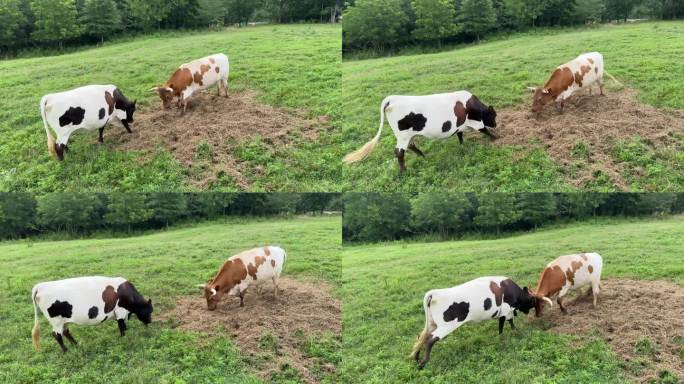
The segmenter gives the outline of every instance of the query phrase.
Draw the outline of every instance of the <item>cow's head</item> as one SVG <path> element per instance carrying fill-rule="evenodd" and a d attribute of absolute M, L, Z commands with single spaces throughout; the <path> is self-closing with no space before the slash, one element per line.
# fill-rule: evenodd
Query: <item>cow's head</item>
<path fill-rule="evenodd" d="M 144 303 L 139 305 L 138 305 L 134 312 L 139 320 L 146 325 L 151 323 L 151 316 L 153 311 L 153 307 L 151 299 Z"/>
<path fill-rule="evenodd" d="M 496 128 L 497 124 L 496 122 L 496 118 L 497 114 L 495 110 L 492 106 L 489 106 L 482 114 L 483 118 L 483 122 L 486 127 L 491 128 Z"/>
<path fill-rule="evenodd" d="M 222 296 L 222 292 L 219 285 L 212 285 L 208 283 L 203 286 L 204 292 L 204 296 L 207 302 L 207 308 L 211 311 L 216 309 L 220 300 Z"/>
<path fill-rule="evenodd" d="M 531 293 L 528 288 L 529 287 L 524 287 L 521 294 L 516 301 L 516 308 L 527 315 L 532 308 L 536 308 L 536 304 L 537 300 Z"/>
<path fill-rule="evenodd" d="M 531 297 L 532 295 L 534 299 L 535 315 L 536 317 L 540 317 L 542 314 L 544 306 L 544 303 L 547 302 L 552 306 L 553 306 L 553 302 L 547 297 L 541 294 L 536 293 L 530 291 Z"/>
<path fill-rule="evenodd" d="M 123 106 L 123 110 L 117 108 L 116 113 L 117 111 L 117 116 L 124 126 L 128 129 L 130 129 L 129 123 L 130 125 L 135 121 L 133 116 L 136 110 L 137 100 L 131 103 L 126 103 Z"/>
<path fill-rule="evenodd" d="M 532 112 L 539 113 L 543 108 L 543 107 L 553 102 L 555 98 L 552 93 L 550 89 L 542 87 L 527 87 L 533 94 L 533 99 Z"/>
<path fill-rule="evenodd" d="M 157 93 L 161 100 L 163 105 L 163 109 L 168 109 L 172 107 L 172 105 L 174 98 L 174 89 L 170 87 L 162 86 L 157 87 L 153 87 L 150 91 Z"/>

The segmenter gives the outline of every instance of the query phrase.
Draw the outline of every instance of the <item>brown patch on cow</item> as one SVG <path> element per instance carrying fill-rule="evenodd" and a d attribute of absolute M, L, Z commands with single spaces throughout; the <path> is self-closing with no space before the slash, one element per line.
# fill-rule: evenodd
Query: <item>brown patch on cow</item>
<path fill-rule="evenodd" d="M 564 68 L 559 68 L 554 71 L 549 81 L 545 84 L 544 89 L 549 90 L 550 94 L 555 98 L 562 93 L 568 89 L 572 84 L 575 79 L 571 69 L 567 67 L 562 67 Z"/>
<path fill-rule="evenodd" d="M 215 72 L 218 73 L 220 72 L 220 70 L 218 66 L 215 67 Z"/>
<path fill-rule="evenodd" d="M 579 87 L 582 87 L 583 85 L 583 75 L 582 75 L 578 72 L 576 72 L 574 76 L 574 80 L 576 84 L 578 84 Z"/>
<path fill-rule="evenodd" d="M 178 68 L 172 75 L 165 85 L 165 86 L 174 89 L 174 97 L 180 97 L 180 94 L 189 86 L 193 83 L 193 76 L 191 71 L 187 68 Z"/>
<path fill-rule="evenodd" d="M 593 271 L 593 267 L 592 265 L 588 265 L 588 272 L 591 274 Z"/>
<path fill-rule="evenodd" d="M 657 381 L 659 372 L 666 370 L 679 377 L 684 377 L 684 366 L 681 359 L 682 343 L 684 339 L 684 287 L 667 281 L 640 281 L 628 279 L 609 279 L 601 281 L 601 288 L 596 309 L 592 307 L 592 295 L 584 296 L 584 289 L 572 293 L 563 301 L 568 308 L 569 314 L 563 314 L 557 309 L 548 311 L 544 318 L 535 321 L 535 323 L 556 333 L 576 335 L 576 343 L 590 343 L 598 339 L 606 342 L 613 351 L 631 367 L 638 368 L 622 370 L 624 374 L 631 378 L 633 382 L 642 383 Z M 635 351 L 638 342 L 647 337 L 655 347 L 655 354 L 651 356 L 638 355 Z"/>
<path fill-rule="evenodd" d="M 266 256 L 269 256 L 270 255 L 270 251 L 268 247 L 264 247 L 264 252 Z"/>
<path fill-rule="evenodd" d="M 597 75 L 598 73 L 598 67 L 594 67 L 594 70 Z"/>
<path fill-rule="evenodd" d="M 112 140 L 114 148 L 123 151 L 140 151 L 142 163 L 154 158 L 161 143 L 187 169 L 189 176 L 188 182 L 198 189 L 207 189 L 213 187 L 224 187 L 227 182 L 239 189 L 246 190 L 251 188 L 252 180 L 261 178 L 266 172 L 265 166 L 246 163 L 240 157 L 238 149 L 246 143 L 253 143 L 256 136 L 261 138 L 259 146 L 263 151 L 276 153 L 290 147 L 307 143 L 316 143 L 320 133 L 329 130 L 331 125 L 327 117 L 312 118 L 310 112 L 302 109 L 277 108 L 260 102 L 256 93 L 249 91 L 236 92 L 231 90 L 229 99 L 216 96 L 214 88 L 200 92 L 195 92 L 189 101 L 187 113 L 181 118 L 173 110 L 163 110 L 159 104 L 137 110 L 135 116 L 135 128 L 131 135 L 122 130 L 111 130 Z M 197 156 L 197 146 L 208 145 L 213 150 L 210 158 Z M 284 165 L 291 164 L 290 160 L 284 159 Z M 273 189 L 278 186 L 270 185 L 265 188 Z M 202 127 L 195 130 L 188 127 Z"/>
<path fill-rule="evenodd" d="M 201 87 L 203 84 L 203 75 L 199 72 L 195 72 L 193 76 L 193 79 L 194 83 L 199 84 Z"/>
<path fill-rule="evenodd" d="M 274 267 L 275 269 L 276 263 L 274 259 L 271 259 L 270 264 L 271 262 L 272 267 Z"/>
<path fill-rule="evenodd" d="M 280 278 L 278 297 L 274 298 L 269 282 L 264 288 L 263 294 L 258 297 L 254 288 L 248 289 L 244 298 L 244 307 L 239 307 L 239 299 L 221 301 L 215 311 L 206 311 L 206 301 L 198 296 L 182 297 L 178 298 L 174 308 L 162 312 L 159 316 L 169 327 L 220 337 L 229 336 L 257 371 L 259 376 L 268 381 L 275 374 L 281 372 L 281 367 L 286 366 L 294 368 L 299 374 L 302 382 L 313 383 L 330 380 L 334 375 L 337 367 L 302 351 L 307 339 L 316 338 L 332 339 L 334 343 L 341 344 L 341 303 L 339 299 L 331 295 L 332 287 L 325 282 L 317 281 L 305 281 L 288 278 Z M 260 339 L 269 334 L 277 337 L 277 349 L 273 350 L 259 345 Z M 205 343 L 210 343 L 212 338 L 205 338 Z"/>
<path fill-rule="evenodd" d="M 464 104 L 459 101 L 455 104 L 454 108 L 454 112 L 457 119 L 457 127 L 461 126 L 465 123 L 466 119 L 466 109 L 464 105 Z"/>
<path fill-rule="evenodd" d="M 551 267 L 545 267 L 540 277 L 537 288 L 534 292 L 539 295 L 549 297 L 560 291 L 566 282 L 566 275 L 558 265 Z"/>
<path fill-rule="evenodd" d="M 213 58 L 209 58 L 209 61 L 213 64 L 215 64 L 215 59 Z"/>
<path fill-rule="evenodd" d="M 112 311 L 115 307 L 118 301 L 118 295 L 114 287 L 108 284 L 105 289 L 102 293 L 102 298 L 105 304 L 104 309 L 104 313 L 108 313 Z"/>
<path fill-rule="evenodd" d="M 587 58 L 588 61 L 592 64 L 594 64 L 594 60 L 590 58 Z"/>
<path fill-rule="evenodd" d="M 566 182 L 578 189 L 596 189 L 595 180 L 600 179 L 607 180 L 615 189 L 628 190 L 635 188 L 627 180 L 641 180 L 649 171 L 639 166 L 634 166 L 616 157 L 616 146 L 620 141 L 630 143 L 638 136 L 649 154 L 659 153 L 664 158 L 671 158 L 682 151 L 684 128 L 684 110 L 662 109 L 637 102 L 635 90 L 612 91 L 607 89 L 605 97 L 597 96 L 598 87 L 594 86 L 593 96 L 588 94 L 588 87 L 582 92 L 578 91 L 565 104 L 565 114 L 559 114 L 556 108 L 550 106 L 536 116 L 529 111 L 529 104 L 522 105 L 497 111 L 499 140 L 494 145 L 522 147 L 521 153 L 536 150 L 546 151 L 560 168 Z M 646 183 L 638 183 L 638 189 L 647 191 L 658 190 L 657 186 Z M 576 149 L 579 144 L 587 148 L 586 155 L 578 155 Z"/>
<path fill-rule="evenodd" d="M 502 287 L 499 286 L 496 282 L 492 281 L 490 283 L 490 289 L 492 293 L 494 293 L 495 297 L 495 301 L 497 306 L 500 306 L 502 302 L 502 299 L 504 291 Z"/>
<path fill-rule="evenodd" d="M 570 281 L 571 285 L 574 285 L 574 278 L 575 272 L 584 264 L 580 261 L 574 260 L 572 261 L 571 262 L 571 267 L 566 270 L 566 277 L 568 281 Z"/>
<path fill-rule="evenodd" d="M 588 256 L 587 258 L 586 254 L 582 253 L 584 254 L 580 254 L 580 256 L 584 261 L 588 261 Z"/>
<path fill-rule="evenodd" d="M 112 115 L 113 112 L 115 107 L 115 101 L 113 96 L 109 91 L 105 91 L 105 100 L 108 106 L 108 115 Z"/>
<path fill-rule="evenodd" d="M 246 278 L 248 273 L 247 268 L 242 259 L 238 258 L 224 262 L 219 272 L 209 284 L 210 287 L 214 288 L 218 285 L 221 292 L 227 292 Z"/>
<path fill-rule="evenodd" d="M 211 66 L 207 64 L 203 64 L 201 65 L 200 66 L 200 71 L 202 75 L 203 75 L 208 72 L 211 68 Z"/>
<path fill-rule="evenodd" d="M 576 72 L 574 76 L 574 81 L 580 86 L 578 87 L 583 87 L 583 81 L 584 75 L 585 75 L 592 69 L 590 68 L 592 67 L 583 65 L 580 67 L 580 71 Z"/>
<path fill-rule="evenodd" d="M 259 266 L 263 264 L 265 262 L 266 258 L 265 256 L 256 256 L 255 258 L 255 262 L 256 266 L 251 263 L 249 263 L 247 267 L 248 271 L 248 274 L 255 280 L 257 280 L 257 273 Z"/>

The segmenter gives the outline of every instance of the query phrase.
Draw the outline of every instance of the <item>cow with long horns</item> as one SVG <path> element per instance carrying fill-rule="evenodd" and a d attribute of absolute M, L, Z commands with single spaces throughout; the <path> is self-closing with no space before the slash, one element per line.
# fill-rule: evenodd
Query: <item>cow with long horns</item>
<path fill-rule="evenodd" d="M 278 280 L 282 271 L 286 257 L 286 253 L 282 248 L 274 246 L 266 246 L 245 251 L 230 257 L 221 267 L 217 275 L 206 284 L 197 286 L 203 288 L 208 309 L 212 311 L 216 309 L 220 300 L 224 294 L 240 297 L 240 307 L 244 306 L 244 294 L 249 287 L 256 286 L 259 294 L 264 283 L 273 282 L 274 296 L 278 295 Z"/>
<path fill-rule="evenodd" d="M 562 312 L 567 313 L 566 308 L 563 304 L 563 297 L 572 290 L 575 290 L 587 285 L 591 285 L 591 292 L 593 296 L 593 306 L 596 307 L 598 295 L 600 291 L 600 281 L 602 269 L 602 257 L 597 253 L 581 253 L 561 256 L 546 265 L 541 274 L 536 289 L 530 293 L 536 298 L 535 313 L 538 318 L 543 312 L 544 301 L 553 306 L 553 302 L 551 299 L 555 297 Z"/>

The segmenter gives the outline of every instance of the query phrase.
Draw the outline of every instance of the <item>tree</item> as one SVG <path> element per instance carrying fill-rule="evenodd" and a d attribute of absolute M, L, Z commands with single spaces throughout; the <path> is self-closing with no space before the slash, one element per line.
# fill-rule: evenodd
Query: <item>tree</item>
<path fill-rule="evenodd" d="M 491 0 L 463 0 L 461 11 L 459 19 L 463 27 L 463 32 L 470 35 L 477 36 L 477 40 L 480 41 L 480 36 L 496 27 L 496 13 Z"/>
<path fill-rule="evenodd" d="M 251 1 L 239 0 L 227 0 L 226 6 L 227 16 L 227 20 L 232 23 L 236 23 L 242 25 L 246 25 L 254 14 L 258 6 L 259 5 L 257 1 L 249 0 Z"/>
<path fill-rule="evenodd" d="M 151 218 L 154 211 L 146 206 L 145 195 L 136 193 L 124 194 L 118 193 L 108 194 L 107 212 L 104 216 L 105 221 L 108 225 L 116 227 L 125 227 L 130 233 L 131 227 L 144 223 Z"/>
<path fill-rule="evenodd" d="M 96 228 L 102 224 L 102 217 L 105 208 L 102 200 L 99 195 L 90 193 L 71 193 L 50 193 L 39 198 L 37 207 L 38 219 L 39 224 L 45 228 L 57 231 L 64 231 L 72 233 L 85 231 Z"/>
<path fill-rule="evenodd" d="M 422 193 L 413 199 L 411 202 L 412 227 L 414 232 L 431 233 L 437 233 L 444 237 L 450 234 L 457 233 L 471 227 L 471 218 L 473 208 L 470 201 L 466 195 L 461 193 Z"/>
<path fill-rule="evenodd" d="M 626 21 L 630 14 L 633 9 L 640 0 L 606 0 L 606 7 L 608 15 L 611 19 L 622 20 Z"/>
<path fill-rule="evenodd" d="M 61 50 L 64 41 L 78 37 L 82 35 L 82 29 L 77 20 L 77 14 L 76 5 L 74 0 L 32 0 L 30 4 L 31 9 L 35 17 L 35 29 L 31 35 L 32 39 L 39 42 L 58 42 Z"/>
<path fill-rule="evenodd" d="M 393 240 L 399 238 L 406 233 L 409 228 L 410 218 L 410 205 L 408 196 L 401 194 L 358 193 L 345 194 L 343 198 L 345 207 L 343 218 L 343 239 L 350 241 L 370 241 Z"/>
<path fill-rule="evenodd" d="M 114 0 L 85 0 L 82 19 L 85 26 L 85 30 L 88 35 L 98 38 L 103 43 L 105 36 L 109 36 L 115 34 L 122 26 L 122 18 Z"/>
<path fill-rule="evenodd" d="M 602 193 L 586 192 L 581 193 L 562 193 L 558 195 L 557 200 L 558 212 L 560 216 L 577 219 L 581 219 L 596 215 L 598 207 L 606 200 L 607 195 Z"/>
<path fill-rule="evenodd" d="M 355 5 L 350 7 L 345 11 L 344 16 L 343 31 L 345 42 L 352 46 L 356 45 L 366 48 L 369 44 L 372 48 L 381 50 L 388 46 L 393 46 L 401 43 L 405 32 L 405 28 L 409 21 L 408 17 L 401 7 L 402 3 L 401 0 L 358 0 Z"/>
<path fill-rule="evenodd" d="M 441 41 L 446 38 L 454 36 L 458 32 L 459 28 L 456 22 L 456 16 L 454 6 L 452 0 L 412 0 L 411 6 L 416 16 L 416 28 L 411 32 L 416 39 L 424 41 L 436 41 L 441 47 Z"/>
<path fill-rule="evenodd" d="M 520 221 L 527 226 L 536 228 L 540 225 L 553 218 L 558 214 L 557 210 L 556 199 L 554 195 L 550 193 L 522 193 L 517 195 L 516 209 L 520 212 L 521 216 Z"/>
<path fill-rule="evenodd" d="M 477 210 L 477 214 L 474 219 L 475 224 L 482 227 L 495 229 L 498 234 L 502 228 L 516 222 L 520 219 L 521 214 L 516 207 L 516 200 L 515 195 L 504 193 L 489 193 L 478 196 L 479 205 Z"/>
<path fill-rule="evenodd" d="M 223 26 L 225 22 L 225 7 L 224 0 L 199 0 L 198 19 L 200 25 L 211 27 L 216 27 Z"/>
<path fill-rule="evenodd" d="M 143 31 L 149 31 L 155 28 L 161 28 L 162 21 L 166 18 L 170 11 L 171 4 L 165 0 L 126 0 L 126 4 L 133 27 Z"/>
<path fill-rule="evenodd" d="M 507 17 L 512 18 L 513 23 L 519 28 L 525 27 L 530 25 L 534 27 L 537 19 L 541 14 L 545 7 L 545 0 L 504 0 L 505 13 Z"/>
<path fill-rule="evenodd" d="M 575 16 L 580 22 L 585 23 L 595 23 L 600 22 L 605 11 L 606 3 L 605 5 L 605 0 L 576 0 Z"/>
<path fill-rule="evenodd" d="M 0 193 L 0 238 L 17 238 L 26 235 L 34 229 L 36 217 L 36 200 L 32 195 L 24 193 Z"/>
<path fill-rule="evenodd" d="M 22 12 L 20 6 L 20 0 L 0 0 L 0 48 L 5 47 L 15 47 L 18 34 L 20 29 L 27 21 L 25 16 Z"/>
<path fill-rule="evenodd" d="M 173 222 L 187 215 L 187 204 L 185 195 L 178 193 L 152 193 L 147 196 L 146 203 L 146 207 L 152 211 L 151 220 L 167 227 Z"/>
<path fill-rule="evenodd" d="M 207 192 L 203 193 L 193 193 L 187 195 L 187 202 L 189 214 L 194 217 L 213 218 L 226 214 L 228 208 L 236 197 L 236 194 L 230 193 Z"/>

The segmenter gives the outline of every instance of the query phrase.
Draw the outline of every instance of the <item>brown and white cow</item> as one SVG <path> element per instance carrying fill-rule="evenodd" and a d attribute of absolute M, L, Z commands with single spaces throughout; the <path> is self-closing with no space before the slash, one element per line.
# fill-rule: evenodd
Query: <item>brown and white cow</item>
<path fill-rule="evenodd" d="M 153 87 L 150 91 L 157 92 L 163 104 L 166 109 L 170 108 L 175 99 L 177 102 L 177 106 L 183 108 L 183 113 L 185 112 L 188 100 L 194 92 L 206 89 L 218 84 L 218 94 L 220 97 L 222 90 L 227 98 L 228 95 L 229 60 L 225 54 L 215 54 L 182 65 L 174 72 L 169 80 L 163 86 Z"/>
<path fill-rule="evenodd" d="M 566 309 L 563 305 L 562 299 L 569 291 L 577 289 L 590 284 L 593 297 L 593 305 L 596 306 L 598 295 L 600 291 L 600 281 L 602 269 L 602 257 L 597 253 L 583 253 L 561 256 L 546 265 L 540 276 L 537 287 L 532 293 L 536 300 L 535 310 L 537 318 L 542 315 L 544 300 L 553 306 L 552 298 L 556 296 L 561 310 L 565 313 Z"/>
<path fill-rule="evenodd" d="M 206 284 L 198 286 L 203 288 L 208 310 L 215 310 L 221 298 L 224 294 L 240 297 L 240 307 L 244 306 L 244 293 L 252 285 L 257 286 L 257 292 L 261 293 L 261 286 L 270 280 L 274 286 L 274 297 L 278 295 L 278 282 L 286 257 L 286 253 L 282 248 L 274 246 L 266 246 L 245 251 L 231 257 L 223 264 L 215 277 Z"/>
<path fill-rule="evenodd" d="M 559 102 L 561 114 L 563 112 L 564 104 L 566 100 L 572 96 L 572 94 L 582 89 L 589 89 L 590 93 L 593 84 L 599 84 L 600 95 L 604 95 L 603 89 L 604 85 L 603 78 L 604 74 L 608 76 L 621 85 L 622 84 L 604 69 L 604 60 L 602 55 L 597 52 L 593 52 L 580 55 L 575 59 L 556 68 L 547 82 L 543 87 L 528 87 L 528 89 L 534 93 L 532 111 L 538 114 L 547 105 L 553 102 Z"/>

